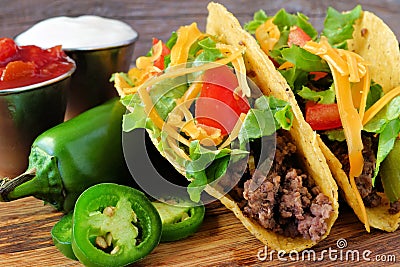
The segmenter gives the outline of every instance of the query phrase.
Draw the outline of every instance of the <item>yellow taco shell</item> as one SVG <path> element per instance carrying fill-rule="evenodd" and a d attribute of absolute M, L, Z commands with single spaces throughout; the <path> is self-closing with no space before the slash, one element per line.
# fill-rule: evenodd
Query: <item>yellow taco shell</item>
<path fill-rule="evenodd" d="M 325 158 L 319 147 L 316 134 L 305 121 L 292 92 L 287 84 L 285 79 L 276 71 L 274 66 L 271 61 L 267 58 L 253 37 L 242 28 L 238 20 L 223 6 L 219 4 L 211 2 L 208 6 L 209 14 L 207 20 L 206 33 L 217 36 L 221 41 L 234 46 L 243 46 L 246 48 L 244 56 L 248 72 L 247 75 L 257 84 L 264 94 L 273 96 L 286 101 L 291 104 L 295 118 L 290 133 L 293 141 L 298 148 L 299 154 L 303 157 L 301 160 L 303 166 L 314 180 L 324 194 L 330 198 L 334 210 L 331 216 L 328 220 L 328 229 L 321 240 L 327 237 L 334 223 L 338 216 L 338 189 L 326 162 Z M 208 186 L 205 191 L 220 200 L 227 208 L 231 210 L 247 229 L 257 238 L 272 249 L 289 251 L 293 250 L 300 251 L 314 246 L 316 242 L 299 237 L 293 238 L 286 237 L 275 233 L 264 228 L 252 219 L 245 216 L 240 209 L 236 202 L 228 195 L 223 195 L 218 189 Z"/>
<path fill-rule="evenodd" d="M 372 80 L 373 80 L 381 85 L 385 93 L 400 85 L 400 77 L 399 73 L 400 67 L 400 53 L 398 40 L 395 35 L 387 25 L 378 17 L 372 13 L 367 11 L 363 11 L 361 17 L 356 23 L 354 27 L 353 39 L 348 41 L 348 48 L 361 56 L 368 62 Z M 352 191 L 348 176 L 343 170 L 340 162 L 329 149 L 322 140 L 318 136 L 318 141 L 334 177 L 338 183 L 343 192 L 347 202 L 352 208 L 359 219 L 365 224 L 362 213 L 356 198 Z M 382 230 L 390 232 L 397 230 L 400 224 L 400 213 L 394 214 L 389 214 L 388 210 L 390 206 L 389 202 L 386 197 L 382 194 L 383 200 L 380 206 L 373 208 L 366 207 L 366 210 L 370 226 Z"/>
<path fill-rule="evenodd" d="M 246 51 L 244 55 L 248 75 L 266 95 L 271 95 L 277 98 L 287 101 L 291 104 L 294 115 L 293 125 L 290 131 L 291 138 L 296 145 L 302 166 L 313 179 L 319 187 L 321 192 L 329 198 L 332 204 L 333 211 L 330 217 L 327 221 L 327 231 L 318 242 L 313 241 L 302 237 L 291 238 L 275 233 L 260 226 L 259 223 L 243 214 L 238 205 L 228 194 L 224 194 L 214 184 L 206 186 L 205 191 L 212 196 L 220 200 L 227 208 L 231 210 L 247 229 L 257 238 L 271 249 L 282 250 L 289 252 L 294 250 L 299 251 L 312 247 L 328 236 L 332 227 L 338 216 L 338 189 L 327 164 L 324 156 L 318 145 L 317 135 L 305 121 L 293 94 L 286 83 L 285 79 L 279 74 L 275 75 L 275 68 L 268 58 L 264 56 L 262 51 L 253 37 L 241 28 L 241 26 L 237 19 L 220 4 L 210 3 L 208 6 L 209 13 L 206 32 L 212 35 L 218 36 L 221 42 L 235 46 L 245 47 Z M 150 130 L 147 130 L 152 141 L 156 148 L 160 149 L 160 140 L 156 138 Z M 159 150 L 162 155 L 168 159 L 164 152 Z M 185 174 L 183 169 L 178 170 L 184 176 Z"/>

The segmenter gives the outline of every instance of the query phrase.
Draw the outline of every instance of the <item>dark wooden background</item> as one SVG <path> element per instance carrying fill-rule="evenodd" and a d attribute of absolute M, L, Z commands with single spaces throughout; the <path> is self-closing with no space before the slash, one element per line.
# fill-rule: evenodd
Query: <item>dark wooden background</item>
<path fill-rule="evenodd" d="M 120 19 L 132 25 L 139 33 L 140 39 L 137 44 L 134 57 L 147 53 L 151 38 L 156 37 L 164 40 L 168 38 L 171 32 L 180 26 L 196 21 L 201 29 L 204 29 L 207 12 L 206 6 L 209 1 L 204 0 L 182 1 L 166 0 L 162 1 L 150 0 L 117 0 L 112 1 L 90 0 L 74 1 L 62 0 L 0 0 L 0 35 L 11 37 L 26 29 L 35 23 L 46 18 L 56 16 L 76 16 L 86 14 L 91 14 Z M 311 22 L 321 29 L 326 8 L 332 6 L 339 10 L 350 10 L 358 3 L 366 10 L 372 11 L 382 18 L 393 30 L 398 37 L 400 36 L 400 25 L 398 17 L 400 10 L 400 0 L 364 0 L 360 1 L 342 0 L 245 0 L 236 1 L 222 0 L 217 2 L 223 4 L 244 23 L 250 20 L 254 12 L 262 8 L 269 14 L 273 14 L 282 7 L 291 12 L 302 12 L 308 16 Z"/>
<path fill-rule="evenodd" d="M 345 204 L 341 205 L 339 218 L 328 238 L 315 247 L 315 251 L 319 253 L 330 248 L 337 249 L 337 241 L 342 238 L 346 238 L 347 246 L 342 252 L 349 250 L 371 251 L 369 262 L 361 258 L 359 261 L 340 259 L 331 262 L 326 255 L 324 262 L 308 261 L 292 261 L 288 258 L 284 261 L 279 261 L 275 253 L 274 260 L 258 261 L 257 252 L 265 247 L 249 234 L 233 215 L 217 202 L 207 206 L 207 212 L 204 224 L 196 235 L 183 241 L 158 245 L 155 251 L 137 265 L 142 266 L 273 266 L 281 265 L 288 266 L 355 266 L 379 266 L 400 265 L 399 232 L 385 233 L 375 230 L 368 234 Z M 152 37 L 166 40 L 172 31 L 183 25 L 196 21 L 203 30 L 207 14 L 206 6 L 209 1 L 202 0 L 188 1 L 123 0 L 117 1 L 84 0 L 80 1 L 60 0 L 0 0 L 0 37 L 12 37 L 39 21 L 49 17 L 65 15 L 70 16 L 92 14 L 124 20 L 138 30 L 139 36 L 133 59 L 148 52 Z M 13 203 L 0 203 L 0 265 L 5 266 L 80 266 L 79 263 L 66 259 L 52 245 L 50 229 L 62 215 L 48 206 L 43 206 L 42 202 L 30 197 Z M 291 12 L 302 12 L 309 16 L 312 23 L 316 25 L 317 29 L 321 29 L 326 8 L 332 6 L 341 11 L 352 9 L 359 2 L 364 8 L 377 14 L 392 28 L 396 35 L 400 38 L 400 25 L 398 17 L 400 12 L 400 0 L 366 0 L 360 1 L 338 0 L 333 1 L 323 0 L 309 1 L 305 0 L 235 1 L 219 0 L 243 23 L 251 19 L 253 13 L 259 9 L 263 9 L 269 14 L 273 14 L 282 7 Z M 386 257 L 387 262 L 378 261 L 376 256 Z"/>

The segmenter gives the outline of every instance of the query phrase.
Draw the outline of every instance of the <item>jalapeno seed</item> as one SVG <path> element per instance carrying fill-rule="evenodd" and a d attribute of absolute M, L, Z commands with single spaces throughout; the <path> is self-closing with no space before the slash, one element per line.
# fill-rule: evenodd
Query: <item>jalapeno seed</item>
<path fill-rule="evenodd" d="M 95 242 L 95 243 L 98 247 L 102 249 L 106 249 L 108 246 L 106 240 L 105 241 L 104 237 L 100 236 L 97 236 Z"/>

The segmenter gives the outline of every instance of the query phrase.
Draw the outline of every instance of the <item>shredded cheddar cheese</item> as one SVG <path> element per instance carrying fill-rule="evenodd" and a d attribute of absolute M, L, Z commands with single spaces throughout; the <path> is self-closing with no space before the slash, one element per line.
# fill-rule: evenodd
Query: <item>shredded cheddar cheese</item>
<path fill-rule="evenodd" d="M 381 98 L 372 106 L 365 112 L 364 118 L 362 123 L 364 125 L 369 121 L 386 105 L 395 97 L 399 95 L 400 95 L 400 86 L 398 86 L 388 92 Z"/>
<path fill-rule="evenodd" d="M 201 33 L 198 28 L 196 23 L 192 23 L 191 25 L 187 26 L 183 26 L 178 29 L 177 34 L 177 39 L 176 44 L 172 47 L 171 52 L 171 66 L 175 66 L 181 64 L 186 63 L 189 53 L 190 48 L 194 42 L 195 42 L 201 37 L 206 35 Z"/>
<path fill-rule="evenodd" d="M 239 118 L 231 132 L 231 133 L 228 137 L 224 142 L 224 143 L 219 146 L 219 149 L 222 149 L 226 147 L 234 140 L 238 137 L 241 127 L 246 116 L 246 114 L 242 113 L 241 113 Z"/>
<path fill-rule="evenodd" d="M 181 130 L 185 133 L 190 136 L 191 140 L 199 140 L 201 144 L 203 141 L 208 140 L 206 145 L 211 145 L 215 146 L 221 144 L 222 140 L 221 130 L 219 129 L 203 125 L 197 124 L 195 123 L 193 119 L 192 120 L 186 121 Z"/>
<path fill-rule="evenodd" d="M 193 102 L 191 101 L 197 97 L 195 96 L 198 96 L 202 88 L 202 83 L 197 82 L 193 82 L 186 92 L 184 94 L 182 98 L 176 100 L 176 103 L 179 104 L 183 102 L 188 103 L 185 105 L 189 105 Z"/>
<path fill-rule="evenodd" d="M 153 46 L 152 53 L 152 55 L 148 57 L 149 56 L 142 56 L 137 58 L 136 63 L 136 67 L 141 70 L 145 70 L 153 67 L 153 62 L 161 56 L 162 50 L 162 43 L 163 42 L 159 41 Z"/>
<path fill-rule="evenodd" d="M 235 90 L 236 93 L 242 92 L 242 96 L 245 96 L 250 97 L 251 95 L 251 91 L 248 85 L 246 75 L 246 70 L 244 62 L 243 57 L 239 56 L 232 60 L 232 64 L 235 70 L 235 72 L 238 82 L 239 85 L 238 90 Z M 226 55 L 231 55 L 235 53 L 239 52 L 243 54 L 244 52 L 244 47 L 243 49 L 239 49 L 229 45 L 218 43 L 217 48 L 221 50 L 221 52 L 225 54 Z"/>
<path fill-rule="evenodd" d="M 349 177 L 351 186 L 361 209 L 366 230 L 369 232 L 370 228 L 368 218 L 364 204 L 355 183 L 354 179 L 362 173 L 364 162 L 362 153 L 363 147 L 361 136 L 361 132 L 363 127 L 360 115 L 354 105 L 350 82 L 359 82 L 362 76 L 365 76 L 368 67 L 363 66 L 359 72 L 359 66 L 363 64 L 362 58 L 352 52 L 332 48 L 324 37 L 322 37 L 320 43 L 308 41 L 303 48 L 308 51 L 319 56 L 327 62 L 331 70 L 333 76 L 338 108 L 348 148 L 350 168 Z M 360 101 L 360 106 L 362 105 L 362 101 Z"/>
<path fill-rule="evenodd" d="M 294 64 L 288 61 L 284 62 L 284 63 L 280 65 L 278 69 L 280 70 L 284 70 L 289 69 L 294 67 Z"/>
<path fill-rule="evenodd" d="M 180 148 L 175 140 L 176 139 L 170 138 L 172 137 L 167 137 L 167 141 L 168 145 L 172 148 L 175 153 L 180 156 L 186 160 L 190 160 L 189 156 Z"/>
<path fill-rule="evenodd" d="M 371 81 L 370 74 L 371 73 L 367 72 L 366 73 L 362 79 L 362 93 L 359 108 L 359 113 L 361 121 L 363 121 L 365 112 L 368 94 L 369 94 L 370 90 Z"/>
<path fill-rule="evenodd" d="M 280 31 L 278 27 L 278 26 L 273 23 L 273 18 L 266 20 L 262 25 L 258 27 L 255 33 L 255 36 L 260 45 L 261 49 L 267 54 L 274 48 L 275 44 L 279 41 L 280 37 Z"/>
<path fill-rule="evenodd" d="M 144 107 L 146 114 L 156 127 L 167 133 L 167 138 L 163 141 L 165 146 L 171 149 L 165 149 L 165 153 L 173 163 L 177 156 L 189 161 L 190 158 L 180 146 L 184 146 L 189 147 L 192 140 L 199 140 L 201 145 L 212 146 L 217 146 L 221 144 L 223 140 L 223 136 L 220 129 L 204 125 L 197 124 L 192 112 L 189 110 L 194 101 L 200 94 L 202 87 L 202 77 L 198 77 L 194 80 L 181 98 L 175 100 L 176 105 L 168 115 L 165 121 L 161 118 L 154 105 L 150 96 L 152 86 L 167 79 L 171 79 L 189 74 L 198 73 L 230 63 L 233 65 L 239 85 L 234 92 L 250 97 L 251 91 L 247 83 L 246 72 L 243 56 L 245 48 L 218 43 L 216 47 L 224 56 L 218 60 L 193 67 L 189 67 L 185 64 L 188 59 L 190 48 L 195 42 L 201 39 L 208 35 L 200 32 L 195 22 L 190 25 L 180 27 L 177 32 L 177 39 L 175 45 L 172 47 L 170 56 L 171 62 L 168 68 L 164 72 L 153 65 L 155 60 L 159 58 L 163 48 L 161 40 L 153 46 L 152 55 L 140 57 L 136 60 L 136 67 L 131 69 L 127 74 L 134 85 L 129 84 L 122 75 L 115 74 L 115 86 L 121 96 L 132 94 L 138 94 Z M 227 146 L 237 137 L 244 118 L 245 114 L 241 114 L 240 118 L 236 124 L 233 130 L 220 149 Z"/>
<path fill-rule="evenodd" d="M 361 131 L 364 125 L 369 121 L 386 105 L 395 97 L 400 95 L 400 86 L 393 89 L 388 92 L 371 107 L 366 111 L 366 105 L 368 94 L 370 90 L 371 80 L 368 64 L 361 56 L 353 52 L 345 50 L 332 48 L 325 37 L 321 37 L 320 43 L 309 41 L 303 48 L 312 53 L 319 56 L 327 62 L 332 72 L 337 100 L 339 112 L 348 148 L 350 167 L 349 178 L 350 184 L 358 202 L 361 210 L 366 230 L 369 232 L 370 228 L 365 206 L 356 185 L 355 180 L 363 171 L 364 161 L 362 154 L 363 146 L 361 136 Z"/>

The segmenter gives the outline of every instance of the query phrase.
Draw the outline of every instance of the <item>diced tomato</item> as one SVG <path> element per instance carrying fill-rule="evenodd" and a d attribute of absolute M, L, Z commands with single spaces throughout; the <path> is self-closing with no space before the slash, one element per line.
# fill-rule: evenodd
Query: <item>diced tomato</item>
<path fill-rule="evenodd" d="M 35 74 L 35 66 L 32 62 L 15 61 L 8 63 L 8 64 L 3 72 L 1 77 L 1 81 L 10 81 L 23 78 L 29 78 L 34 76 Z"/>
<path fill-rule="evenodd" d="M 202 90 L 199 97 L 196 102 L 195 112 L 195 116 L 198 124 L 202 124 L 208 126 L 220 129 L 223 135 L 230 133 L 237 122 L 241 113 L 247 113 L 250 108 L 248 101 L 240 95 L 235 94 L 234 91 L 238 86 L 237 77 L 226 65 L 219 67 L 204 71 Z"/>
<path fill-rule="evenodd" d="M 288 38 L 288 43 L 289 47 L 293 45 L 297 45 L 301 47 L 305 45 L 306 42 L 311 40 L 311 37 L 300 28 L 301 27 L 293 26 L 295 27 L 291 27 Z"/>
<path fill-rule="evenodd" d="M 29 59 L 29 61 L 35 62 L 35 63 L 38 68 L 41 68 L 46 65 L 49 61 L 48 55 L 47 55 L 46 51 L 37 46 L 33 45 L 28 45 L 26 46 L 22 46 L 21 48 L 20 54 L 21 58 L 25 59 Z"/>
<path fill-rule="evenodd" d="M 170 54 L 170 51 L 168 47 L 162 41 L 162 51 L 160 57 L 155 60 L 153 64 L 153 65 L 161 70 L 165 70 L 164 61 L 166 55 Z M 153 47 L 160 41 L 156 38 L 153 38 Z"/>
<path fill-rule="evenodd" d="M 0 38 L 0 65 L 2 65 L 12 61 L 13 57 L 17 54 L 18 48 L 14 41 L 12 39 L 8 38 Z"/>
<path fill-rule="evenodd" d="M 62 51 L 61 46 L 57 46 L 47 49 L 43 49 L 35 45 L 21 46 L 17 46 L 13 40 L 9 38 L 0 38 L 0 90 L 20 87 L 38 83 L 57 77 L 69 71 L 75 64 L 68 60 L 66 54 Z"/>
<path fill-rule="evenodd" d="M 320 72 L 316 71 L 315 72 L 311 72 L 308 74 L 312 75 L 313 75 L 313 76 L 312 80 L 317 81 L 320 79 L 325 78 L 323 77 L 327 76 L 328 73 L 324 72 Z"/>
<path fill-rule="evenodd" d="M 320 104 L 309 101 L 306 105 L 306 120 L 309 124 L 313 130 L 324 130 L 335 129 L 343 126 L 341 122 L 337 104 L 336 103 L 330 104 Z"/>
<path fill-rule="evenodd" d="M 66 56 L 64 51 L 62 50 L 62 46 L 60 45 L 46 49 L 49 54 L 49 56 L 55 60 L 57 60 Z"/>

